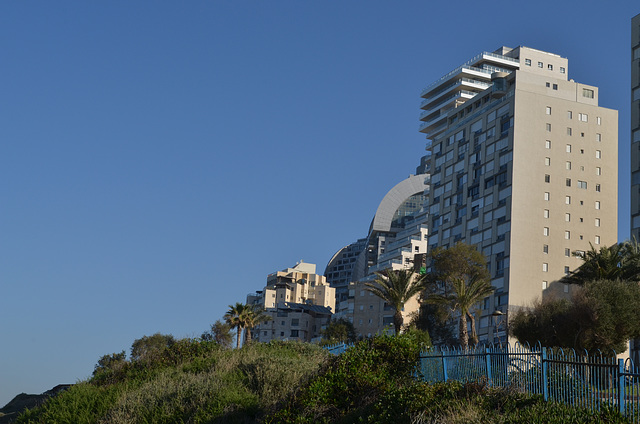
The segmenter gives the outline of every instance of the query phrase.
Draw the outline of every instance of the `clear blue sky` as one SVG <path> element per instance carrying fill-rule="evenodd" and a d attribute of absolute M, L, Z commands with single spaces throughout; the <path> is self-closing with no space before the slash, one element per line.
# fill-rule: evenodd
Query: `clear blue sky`
<path fill-rule="evenodd" d="M 478 2 L 384 1 L 228 1 L 0 2 L 0 109 L 0 407 L 20 392 L 39 393 L 61 383 L 72 383 L 89 376 L 99 356 L 129 348 L 134 339 L 157 332 L 170 333 L 177 337 L 198 336 L 232 304 L 264 286 L 267 274 L 303 261 L 317 263 L 321 273 L 335 250 L 365 235 L 374 211 L 386 191 L 414 170 L 424 150 L 424 138 L 417 130 L 421 88 L 481 51 L 524 45 L 569 57 L 569 78 L 600 87 L 600 105 L 620 110 L 620 240 L 629 233 L 629 184 L 630 18 L 640 12 L 637 0 L 603 3 L 599 1 Z"/>

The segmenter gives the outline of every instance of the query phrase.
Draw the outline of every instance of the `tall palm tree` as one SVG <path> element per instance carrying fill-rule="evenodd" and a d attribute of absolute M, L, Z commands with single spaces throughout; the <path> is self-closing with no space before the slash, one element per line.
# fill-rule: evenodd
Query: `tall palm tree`
<path fill-rule="evenodd" d="M 426 302 L 436 304 L 445 304 L 450 306 L 452 312 L 456 311 L 460 311 L 459 334 L 459 341 L 463 349 L 467 349 L 469 344 L 469 338 L 467 324 L 467 318 L 471 318 L 472 332 L 473 339 L 477 339 L 475 329 L 474 306 L 495 290 L 491 285 L 489 279 L 482 275 L 473 274 L 467 278 L 455 278 L 450 280 L 449 287 L 450 291 L 443 293 L 432 293 L 426 300 Z"/>
<path fill-rule="evenodd" d="M 393 270 L 389 269 L 381 273 L 376 273 L 377 277 L 375 281 L 365 283 L 366 289 L 386 302 L 395 310 L 393 320 L 394 324 L 395 334 L 399 334 L 402 328 L 404 321 L 402 313 L 405 303 L 421 292 L 424 287 L 421 279 L 417 277 L 413 270 Z"/>
<path fill-rule="evenodd" d="M 225 314 L 223 318 L 231 327 L 236 329 L 237 333 L 237 343 L 236 347 L 239 348 L 240 346 L 242 331 L 246 326 L 246 317 L 249 306 L 238 302 L 234 305 L 229 305 L 229 310 Z"/>
<path fill-rule="evenodd" d="M 252 336 L 251 332 L 253 328 L 262 322 L 272 319 L 269 315 L 265 314 L 260 306 L 256 305 L 247 305 L 245 312 L 245 343 L 251 342 Z"/>

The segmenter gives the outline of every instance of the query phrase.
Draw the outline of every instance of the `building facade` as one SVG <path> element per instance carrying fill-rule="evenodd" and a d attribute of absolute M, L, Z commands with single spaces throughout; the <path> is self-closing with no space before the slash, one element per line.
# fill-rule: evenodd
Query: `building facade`
<path fill-rule="evenodd" d="M 631 126 L 631 201 L 631 235 L 640 241 L 640 14 L 632 18 L 631 33 L 631 114 L 630 118 Z"/>
<path fill-rule="evenodd" d="M 487 257 L 495 292 L 483 302 L 478 318 L 480 341 L 493 341 L 494 325 L 491 315 L 496 309 L 505 314 L 530 305 L 545 294 L 568 294 L 571 288 L 556 282 L 582 262 L 571 253 L 617 243 L 617 111 L 598 106 L 598 88 L 568 79 L 568 60 L 557 55 L 525 47 L 511 48 L 502 47 L 494 52 L 483 52 L 447 74 L 423 90 L 419 130 L 426 135 L 430 155 L 431 188 L 429 194 L 429 249 L 450 246 L 460 241 L 476 245 Z"/>
<path fill-rule="evenodd" d="M 328 284 L 324 276 L 316 274 L 316 265 L 301 261 L 293 267 L 270 274 L 267 278 L 267 284 L 262 291 L 247 295 L 247 304 L 258 305 L 271 319 L 258 325 L 254 330 L 254 339 L 261 342 L 267 342 L 273 340 L 297 340 L 310 342 L 319 340 L 321 336 L 321 330 L 326 327 L 335 311 L 335 289 Z"/>

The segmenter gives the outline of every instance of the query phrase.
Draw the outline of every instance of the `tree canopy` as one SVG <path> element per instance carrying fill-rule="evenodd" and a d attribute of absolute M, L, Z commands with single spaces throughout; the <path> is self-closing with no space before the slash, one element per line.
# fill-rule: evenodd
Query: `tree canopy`
<path fill-rule="evenodd" d="M 394 324 L 395 334 L 400 334 L 404 321 L 402 312 L 406 303 L 407 302 L 422 291 L 424 287 L 422 279 L 417 276 L 414 271 L 410 269 L 402 270 L 393 270 L 389 269 L 381 273 L 376 273 L 377 277 L 374 282 L 369 282 L 365 283 L 366 289 L 385 301 L 394 309 Z"/>
<path fill-rule="evenodd" d="M 471 320 L 472 342 L 477 343 L 474 309 L 475 305 L 486 297 L 492 294 L 494 290 L 490 282 L 490 276 L 484 255 L 473 246 L 463 243 L 458 243 L 450 248 L 436 248 L 429 253 L 428 257 L 431 262 L 429 273 L 424 276 L 425 280 L 430 282 L 430 291 L 425 297 L 425 302 L 448 306 L 452 316 L 457 310 L 460 314 L 459 329 L 459 343 L 465 350 L 469 344 L 469 338 L 467 324 L 467 318 Z"/>
<path fill-rule="evenodd" d="M 629 339 L 640 336 L 640 288 L 636 282 L 616 280 L 596 280 L 587 282 L 573 297 L 572 301 L 564 299 L 548 300 L 534 305 L 531 309 L 517 311 L 510 321 L 511 333 L 522 343 L 534 344 L 538 342 L 545 346 L 557 346 L 592 351 L 598 350 L 606 352 L 613 350 L 619 353 L 626 351 L 626 344 Z"/>
<path fill-rule="evenodd" d="M 335 320 L 335 319 L 330 322 L 325 329 L 321 331 L 323 342 L 323 344 L 350 343 L 354 343 L 356 340 L 356 333 L 354 325 L 348 320 L 344 318 L 342 318 Z"/>

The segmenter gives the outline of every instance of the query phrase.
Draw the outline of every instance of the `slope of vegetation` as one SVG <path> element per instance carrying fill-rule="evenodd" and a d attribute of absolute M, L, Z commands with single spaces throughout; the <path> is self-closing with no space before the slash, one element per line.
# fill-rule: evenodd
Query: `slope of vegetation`
<path fill-rule="evenodd" d="M 77 385 L 49 401 L 41 407 L 22 414 L 16 422 L 21 423 L 200 423 L 254 423 L 269 408 L 303 379 L 318 369 L 319 365 L 328 357 L 328 353 L 315 345 L 291 342 L 287 343 L 251 344 L 237 350 L 224 349 L 215 343 L 196 340 L 180 340 L 153 355 L 135 361 L 113 360 L 104 367 L 97 367 L 93 378 Z"/>
<path fill-rule="evenodd" d="M 573 423 L 622 423 L 627 421 L 614 411 L 591 412 L 543 401 L 540 397 L 489 388 L 481 384 L 425 384 L 417 378 L 416 369 L 421 339 L 414 331 L 397 337 L 389 336 L 378 337 L 358 343 L 340 356 L 331 356 L 318 346 L 293 342 L 255 343 L 231 351 L 211 341 L 193 340 L 170 341 L 169 345 L 153 352 L 146 351 L 135 360 L 125 361 L 122 354 L 105 355 L 98 363 L 94 377 L 49 400 L 41 407 L 25 413 L 17 419 L 19 423 L 338 423 Z"/>

